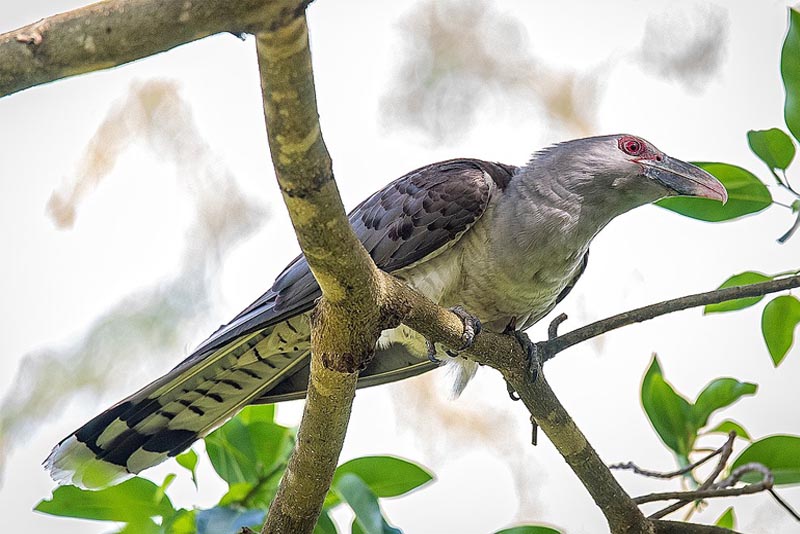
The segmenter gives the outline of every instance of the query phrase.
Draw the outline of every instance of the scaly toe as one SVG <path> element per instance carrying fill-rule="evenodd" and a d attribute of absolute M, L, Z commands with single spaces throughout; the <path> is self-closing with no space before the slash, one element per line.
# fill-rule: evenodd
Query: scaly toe
<path fill-rule="evenodd" d="M 456 306 L 448 309 L 461 318 L 464 326 L 464 330 L 462 336 L 462 345 L 458 350 L 466 350 L 474 344 L 475 338 L 479 335 L 482 330 L 482 322 L 475 316 L 466 311 L 462 306 Z"/>

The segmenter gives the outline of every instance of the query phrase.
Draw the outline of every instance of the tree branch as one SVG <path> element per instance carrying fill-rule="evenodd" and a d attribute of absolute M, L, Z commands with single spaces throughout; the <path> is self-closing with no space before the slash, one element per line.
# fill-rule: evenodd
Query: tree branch
<path fill-rule="evenodd" d="M 619 484 L 561 405 L 543 375 L 533 383 L 528 379 L 526 353 L 512 335 L 498 334 L 484 330 L 465 354 L 474 361 L 497 369 L 518 394 L 535 420 L 580 479 L 604 514 L 613 533 L 654 533 L 653 527 Z M 425 297 L 415 292 L 393 277 L 386 275 L 384 281 L 390 287 L 387 292 L 392 300 L 390 307 L 407 325 L 429 338 L 453 347 L 460 346 L 463 327 L 460 319 L 453 313 L 440 307 Z"/>
<path fill-rule="evenodd" d="M 800 275 L 744 286 L 739 286 L 686 296 L 646 306 L 625 312 L 596 322 L 562 335 L 550 341 L 544 343 L 547 360 L 567 348 L 615 329 L 655 318 L 662 315 L 695 307 L 744 298 L 761 296 L 772 293 L 800 287 Z"/>
<path fill-rule="evenodd" d="M 587 489 L 607 519 L 611 532 L 728 532 L 715 527 L 645 519 L 633 501 L 621 487 L 561 405 L 540 372 L 540 379 L 531 384 L 527 377 L 528 364 L 524 352 L 512 336 L 483 331 L 477 338 L 473 346 L 462 354 L 477 362 L 497 369 L 518 394 L 536 422 L 541 427 Z M 556 345 L 556 352 L 610 330 L 683 309 L 740 298 L 759 296 L 800 286 L 800 275 L 759 284 L 725 289 L 680 298 L 644 307 L 597 322 L 544 343 Z M 463 326 L 456 316 L 408 288 L 387 274 L 386 284 L 395 284 L 389 292 L 394 300 L 393 309 L 403 322 L 428 338 L 452 347 L 459 347 Z"/>
<path fill-rule="evenodd" d="M 675 521 L 668 521 L 660 520 L 658 521 L 653 521 L 655 528 L 655 534 L 738 534 L 737 532 L 726 528 L 708 525 L 690 523 Z"/>
<path fill-rule="evenodd" d="M 196 1 L 174 0 L 112 0 L 100 2 L 65 13 L 52 16 L 13 31 L 0 35 L 0 97 L 34 86 L 66 77 L 109 68 L 165 51 L 180 45 L 221 32 L 252 33 L 268 24 L 270 29 L 281 27 L 301 14 L 311 0 L 210 0 Z"/>
<path fill-rule="evenodd" d="M 333 175 L 331 162 L 320 131 L 305 14 L 285 26 L 273 29 L 270 22 L 256 34 L 265 115 L 271 154 L 280 188 L 302 250 L 323 294 L 312 315 L 311 367 L 307 398 L 295 446 L 276 496 L 271 505 L 262 533 L 309 534 L 315 526 L 341 451 L 351 411 L 358 373 L 369 362 L 381 331 L 390 325 L 380 306 L 380 273 L 350 227 Z"/>
<path fill-rule="evenodd" d="M 706 479 L 697 490 L 705 490 L 714 487 L 714 482 L 724 469 L 733 451 L 733 446 L 736 436 L 736 432 L 732 431 L 728 434 L 726 442 L 715 452 L 721 455 L 715 467 Z M 650 519 L 659 519 L 679 510 L 692 502 L 692 499 L 684 499 L 650 515 Z M 709 456 L 704 459 L 709 459 L 713 456 Z"/>
<path fill-rule="evenodd" d="M 728 438 L 723 446 L 711 452 L 707 455 L 699 460 L 687 466 L 677 470 L 669 472 L 658 472 L 641 468 L 632 462 L 620 463 L 609 466 L 609 469 L 630 470 L 639 475 L 651 478 L 665 479 L 669 479 L 688 474 L 696 468 L 702 465 L 722 453 L 724 457 L 718 464 L 714 471 L 713 477 L 709 477 L 712 482 L 721 471 L 720 463 L 724 466 L 729 456 L 736 433 L 732 431 L 728 436 Z"/>
<path fill-rule="evenodd" d="M 632 499 L 638 504 L 642 504 L 657 501 L 678 499 L 682 501 L 690 501 L 709 498 L 745 495 L 752 494 L 771 489 L 774 482 L 774 477 L 770 470 L 761 464 L 755 463 L 751 463 L 741 466 L 732 472 L 730 476 L 717 483 L 705 485 L 698 490 L 654 493 Z M 761 481 L 737 488 L 732 487 L 741 480 L 744 475 L 751 472 L 758 472 L 763 476 Z"/>

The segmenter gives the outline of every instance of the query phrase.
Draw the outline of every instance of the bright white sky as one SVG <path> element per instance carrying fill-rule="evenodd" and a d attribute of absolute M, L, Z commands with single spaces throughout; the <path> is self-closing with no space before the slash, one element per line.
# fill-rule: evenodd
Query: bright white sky
<path fill-rule="evenodd" d="M 0 280 L 2 335 L 0 351 L 0 397 L 9 388 L 22 354 L 67 342 L 121 297 L 175 271 L 187 221 L 171 196 L 184 194 L 174 181 L 174 169 L 143 147 L 133 147 L 98 191 L 87 199 L 72 231 L 56 230 L 44 210 L 51 192 L 74 173 L 87 144 L 113 103 L 124 97 L 133 82 L 160 78 L 177 82 L 205 139 L 246 190 L 270 208 L 270 220 L 255 238 L 237 248 L 224 265 L 221 300 L 213 315 L 220 324 L 262 292 L 297 250 L 268 162 L 253 43 L 224 34 L 113 70 L 65 80 L 0 99 L 0 249 L 5 251 Z M 782 125 L 783 94 L 777 66 L 786 23 L 785 1 L 530 2 L 496 1 L 496 8 L 519 19 L 528 30 L 528 45 L 546 64 L 590 73 L 611 57 L 617 63 L 603 83 L 596 133 L 632 132 L 645 137 L 680 159 L 725 161 L 767 174 L 747 148 L 745 131 Z M 366 454 L 394 454 L 423 462 L 435 472 L 438 482 L 408 497 L 382 503 L 390 520 L 409 533 L 486 533 L 518 523 L 549 523 L 573 534 L 604 532 L 603 518 L 544 436 L 532 450 L 524 409 L 508 402 L 503 383 L 492 370 L 484 370 L 457 402 L 436 399 L 448 413 L 497 413 L 492 438 L 518 454 L 510 461 L 478 439 L 444 455 L 424 441 L 437 435 L 416 431 L 405 386 L 359 392 L 343 459 Z M 658 352 L 668 380 L 692 399 L 711 378 L 729 376 L 758 383 L 762 390 L 724 413 L 744 423 L 753 436 L 800 432 L 799 404 L 800 352 L 796 346 L 779 369 L 773 369 L 759 332 L 760 307 L 742 313 L 705 317 L 695 310 L 623 330 L 560 355 L 546 370 L 549 381 L 588 438 L 608 462 L 631 460 L 654 469 L 671 469 L 673 461 L 649 426 L 639 404 L 639 383 L 653 351 Z M 417 2 L 318 0 L 309 11 L 319 101 L 324 133 L 348 208 L 385 183 L 423 163 L 464 155 L 521 164 L 536 148 L 561 139 L 536 111 L 497 121 L 483 112 L 478 126 L 454 146 L 434 146 L 409 132 L 388 130 L 378 121 L 379 103 L 402 52 L 398 22 Z M 732 273 L 753 269 L 769 273 L 799 268 L 800 236 L 780 247 L 774 240 L 791 225 L 787 211 L 774 208 L 754 219 L 719 225 L 704 224 L 648 206 L 616 220 L 596 239 L 587 273 L 561 310 L 571 315 L 566 329 L 640 305 L 715 287 Z M 9 532 L 107 532 L 102 526 L 40 515 L 29 511 L 54 486 L 39 465 L 54 443 L 104 407 L 130 392 L 110 391 L 102 400 L 53 406 L 53 418 L 9 457 L 0 493 L 0 513 Z M 720 71 L 698 90 L 648 73 L 634 55 L 644 36 L 645 22 L 699 9 L 701 13 L 724 11 L 728 38 Z M 741 531 L 786 532 L 795 527 L 767 496 L 754 496 L 737 501 Z M 0 4 L 0 31 L 6 31 L 51 14 L 81 6 L 82 1 L 31 0 Z M 197 497 L 189 484 L 176 484 L 177 504 L 212 505 L 222 486 L 208 487 Z M 632 494 L 666 488 L 623 473 L 619 478 Z M 301 412 L 298 403 L 281 408 L 280 419 L 292 424 Z M 520 468 L 528 472 L 524 494 L 515 491 L 514 474 Z M 711 523 L 725 507 L 715 502 L 700 518 Z M 800 489 L 783 492 L 797 506 Z M 184 356 L 178 354 L 162 368 L 168 369 Z M 152 472 L 156 480 L 173 466 Z M 155 377 L 143 375 L 134 381 L 142 384 Z M 202 338 L 186 340 L 187 351 Z"/>

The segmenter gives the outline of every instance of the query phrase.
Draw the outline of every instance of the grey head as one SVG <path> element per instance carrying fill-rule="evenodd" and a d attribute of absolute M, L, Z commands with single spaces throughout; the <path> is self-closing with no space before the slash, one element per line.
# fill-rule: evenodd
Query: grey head
<path fill-rule="evenodd" d="M 611 217 L 664 197 L 680 195 L 707 198 L 727 202 L 727 193 L 723 185 L 713 176 L 696 166 L 669 156 L 641 137 L 628 134 L 617 134 L 573 140 L 557 144 L 537 152 L 521 172 L 534 178 L 531 185 L 542 192 L 549 190 L 564 198 L 569 197 L 584 204 L 605 205 Z"/>

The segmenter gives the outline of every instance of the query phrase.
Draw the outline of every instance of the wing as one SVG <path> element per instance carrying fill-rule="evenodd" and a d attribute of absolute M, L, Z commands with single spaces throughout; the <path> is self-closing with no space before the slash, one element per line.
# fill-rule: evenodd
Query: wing
<path fill-rule="evenodd" d="M 99 415 L 59 443 L 45 462 L 55 479 L 96 487 L 144 469 L 180 452 L 249 403 L 282 400 L 301 396 L 306 384 L 291 378 L 305 367 L 309 352 L 308 323 L 296 317 L 310 309 L 321 293 L 303 257 L 298 257 L 286 268 L 269 291 L 213 335 L 171 371 Z M 390 271 L 407 267 L 447 249 L 483 214 L 491 196 L 501 182 L 510 179 L 511 168 L 474 160 L 454 160 L 425 167 L 402 177 L 368 199 L 353 211 L 349 220 L 379 267 Z M 362 376 L 361 387 L 416 375 L 433 367 L 429 362 L 412 360 L 401 350 L 393 357 L 391 351 Z"/>
<path fill-rule="evenodd" d="M 493 193 L 506 187 L 518 167 L 474 159 L 454 159 L 429 165 L 408 173 L 366 199 L 350 213 L 349 220 L 356 234 L 380 269 L 390 272 L 407 267 L 430 258 L 452 246 L 483 214 Z M 206 354 L 223 346 L 238 338 L 311 309 L 321 292 L 302 254 L 294 259 L 277 278 L 272 288 L 211 336 L 195 351 L 196 355 Z"/>

